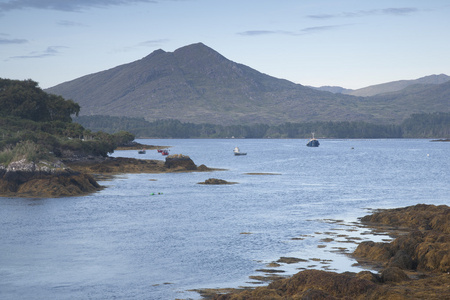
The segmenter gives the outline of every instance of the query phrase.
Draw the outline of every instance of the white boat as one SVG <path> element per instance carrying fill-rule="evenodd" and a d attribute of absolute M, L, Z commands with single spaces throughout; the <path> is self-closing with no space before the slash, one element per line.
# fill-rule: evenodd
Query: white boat
<path fill-rule="evenodd" d="M 234 155 L 238 156 L 239 155 L 245 155 L 248 153 L 240 152 L 240 149 L 237 147 L 235 147 L 233 151 L 234 151 Z"/>

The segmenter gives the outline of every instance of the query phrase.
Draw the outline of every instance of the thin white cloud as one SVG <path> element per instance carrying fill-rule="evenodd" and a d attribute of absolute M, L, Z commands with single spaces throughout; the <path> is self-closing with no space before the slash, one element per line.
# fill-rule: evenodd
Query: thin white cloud
<path fill-rule="evenodd" d="M 296 35 L 296 33 L 294 32 L 278 30 L 248 30 L 250 31 L 245 31 L 237 33 L 240 35 L 247 36 L 251 36 L 270 35 Z"/>
<path fill-rule="evenodd" d="M 308 15 L 307 18 L 320 19 L 343 18 L 349 18 L 360 17 L 380 15 L 385 15 L 404 16 L 409 15 L 415 13 L 419 11 L 419 9 L 414 7 L 405 7 L 397 8 L 393 7 L 393 8 L 378 9 L 368 10 L 363 10 L 352 12 L 344 12 L 333 14 L 322 14 Z"/>
<path fill-rule="evenodd" d="M 29 59 L 44 58 L 48 57 L 55 56 L 61 53 L 59 49 L 67 48 L 68 47 L 60 46 L 49 46 L 48 48 L 43 51 L 34 51 L 27 55 L 17 56 L 13 56 L 8 59 L 8 60 L 17 59 Z"/>
<path fill-rule="evenodd" d="M 138 46 L 147 47 L 152 47 L 159 46 L 168 42 L 170 40 L 168 39 L 158 39 L 154 40 L 150 40 L 139 43 Z"/>
<path fill-rule="evenodd" d="M 55 10 L 62 11 L 80 11 L 91 8 L 124 5 L 139 3 L 156 3 L 159 1 L 153 0 L 8 0 L 0 3 L 0 12 L 13 11 L 11 10 L 31 9 L 29 8 L 36 9 Z"/>
<path fill-rule="evenodd" d="M 333 25 L 323 26 L 307 27 L 295 32 L 291 31 L 273 30 L 253 30 L 241 32 L 237 33 L 240 35 L 247 36 L 252 36 L 275 35 L 282 35 L 299 36 L 309 34 L 318 33 L 324 31 L 332 30 L 345 26 L 352 25 L 350 24 L 345 24 L 343 25 Z"/>
<path fill-rule="evenodd" d="M 87 26 L 81 23 L 77 22 L 76 22 L 65 20 L 61 20 L 57 22 L 58 25 L 66 27 L 84 27 Z"/>
<path fill-rule="evenodd" d="M 169 39 L 156 39 L 154 40 L 150 40 L 144 41 L 134 45 L 114 50 L 117 52 L 125 52 L 132 51 L 138 48 L 145 47 L 157 47 L 161 46 L 166 43 L 170 41 Z"/>
<path fill-rule="evenodd" d="M 336 29 L 345 25 L 330 25 L 328 26 L 319 26 L 303 28 L 301 31 L 304 34 L 314 33 L 319 32 L 331 30 Z"/>
<path fill-rule="evenodd" d="M 261 30 L 251 30 L 247 31 L 237 33 L 240 34 L 238 35 L 248 36 L 269 35 L 278 33 L 276 32 L 278 31 Z"/>
<path fill-rule="evenodd" d="M 1 45 L 16 44 L 23 44 L 28 43 L 28 40 L 24 39 L 10 39 L 0 38 L 0 43 Z"/>
<path fill-rule="evenodd" d="M 383 9 L 381 10 L 383 14 L 398 15 L 407 15 L 418 12 L 419 10 L 418 8 L 410 7 L 405 7 L 403 8 L 389 8 Z"/>

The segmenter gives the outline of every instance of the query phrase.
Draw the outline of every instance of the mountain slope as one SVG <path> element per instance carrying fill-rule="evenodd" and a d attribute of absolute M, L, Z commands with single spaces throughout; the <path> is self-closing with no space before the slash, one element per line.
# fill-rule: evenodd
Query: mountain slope
<path fill-rule="evenodd" d="M 81 107 L 80 115 L 102 115 L 136 117 L 143 117 L 149 121 L 161 119 L 177 119 L 183 122 L 220 124 L 224 125 L 265 123 L 274 124 L 289 122 L 324 121 L 363 121 L 381 123 L 400 122 L 410 115 L 399 109 L 392 110 L 393 103 L 383 107 L 371 99 L 320 91 L 261 73 L 247 66 L 230 61 L 217 52 L 201 43 L 197 43 L 180 48 L 172 52 L 157 50 L 140 60 L 60 84 L 45 91 L 76 101 Z M 430 105 L 429 110 L 416 112 L 435 112 L 434 108 Z M 410 108 L 414 111 L 415 104 L 411 103 Z"/>

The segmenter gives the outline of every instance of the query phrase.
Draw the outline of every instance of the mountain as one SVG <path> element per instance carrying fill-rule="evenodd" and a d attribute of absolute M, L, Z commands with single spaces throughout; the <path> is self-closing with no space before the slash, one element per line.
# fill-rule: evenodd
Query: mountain
<path fill-rule="evenodd" d="M 214 50 L 201 43 L 197 43 L 180 48 L 172 52 L 157 50 L 142 59 L 107 70 L 84 76 L 48 89 L 45 91 L 76 101 L 81 107 L 80 115 L 102 115 L 136 117 L 142 117 L 149 121 L 161 119 L 177 119 L 183 122 L 220 124 L 224 125 L 265 123 L 274 124 L 289 122 L 324 121 L 363 121 L 379 123 L 400 122 L 410 115 L 401 108 L 392 109 L 395 101 L 385 108 L 366 98 L 320 91 L 282 79 L 275 78 L 257 71 L 247 66 L 230 61 Z M 435 112 L 432 101 L 426 111 L 414 111 L 415 103 L 408 104 L 409 111 L 418 112 Z"/>
<path fill-rule="evenodd" d="M 382 84 L 374 85 L 359 89 L 353 90 L 343 91 L 342 93 L 350 95 L 366 97 L 387 93 L 400 91 L 410 86 L 418 84 L 437 85 L 450 81 L 450 76 L 443 74 L 438 75 L 432 75 L 413 80 L 402 80 L 384 83 Z"/>

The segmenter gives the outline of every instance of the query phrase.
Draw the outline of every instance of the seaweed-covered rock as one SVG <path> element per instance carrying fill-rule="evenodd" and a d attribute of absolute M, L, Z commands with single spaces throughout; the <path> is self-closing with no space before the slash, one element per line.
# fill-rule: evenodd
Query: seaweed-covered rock
<path fill-rule="evenodd" d="M 246 291 L 228 298 L 229 295 L 219 295 L 213 299 L 218 299 L 222 300 L 227 299 L 297 299 L 355 299 L 364 294 L 369 293 L 377 288 L 376 283 L 347 274 L 341 274 L 317 270 L 305 270 L 294 275 L 290 278 L 278 280 L 273 282 L 266 287 L 257 288 L 252 291 Z"/>
<path fill-rule="evenodd" d="M 63 175 L 61 174 L 56 176 L 46 176 L 37 178 L 33 178 L 19 186 L 15 194 L 18 196 L 27 197 L 53 197 L 76 196 L 94 192 L 100 190 L 101 187 L 90 174 L 71 174 Z"/>
<path fill-rule="evenodd" d="M 412 258 L 407 252 L 403 250 L 400 250 L 396 252 L 396 253 L 390 260 L 388 264 L 389 267 L 397 267 L 401 269 L 408 269 L 410 270 L 415 268 L 415 266 L 414 262 Z"/>
<path fill-rule="evenodd" d="M 450 232 L 450 207 L 443 205 L 438 206 L 434 205 L 416 204 L 418 205 L 401 208 L 385 210 L 381 210 L 370 215 L 365 216 L 360 220 L 364 223 L 369 224 L 378 224 L 422 230 L 437 230 L 449 234 Z"/>
<path fill-rule="evenodd" d="M 199 182 L 199 184 L 203 184 L 216 185 L 230 184 L 234 184 L 234 182 L 229 182 L 225 180 L 222 179 L 210 178 L 203 182 Z"/>
<path fill-rule="evenodd" d="M 377 283 L 381 282 L 381 280 L 380 276 L 369 271 L 362 271 L 358 273 L 357 272 L 356 277 L 363 279 L 368 280 L 372 282 Z"/>
<path fill-rule="evenodd" d="M 185 155 L 179 154 L 173 154 L 175 155 L 170 155 L 166 157 L 165 161 L 164 166 L 165 167 L 169 169 L 174 169 L 193 170 L 197 170 L 197 167 L 190 157 Z"/>
<path fill-rule="evenodd" d="M 359 244 L 353 253 L 355 257 L 363 258 L 378 262 L 383 262 L 390 259 L 392 255 L 389 243 L 376 243 L 372 241 L 364 241 Z"/>
<path fill-rule="evenodd" d="M 401 282 L 409 279 L 409 278 L 406 273 L 399 268 L 397 267 L 389 267 L 385 269 L 384 269 L 381 274 L 381 278 L 382 282 L 386 283 L 387 282 Z"/>
<path fill-rule="evenodd" d="M 419 204 L 414 206 L 389 210 L 383 210 L 362 218 L 363 223 L 376 226 L 378 224 L 399 226 L 405 228 L 411 228 L 411 232 L 405 235 L 400 236 L 390 243 L 384 243 L 364 242 L 359 244 L 353 255 L 358 258 L 368 259 L 368 260 L 385 262 L 387 266 L 398 267 L 402 269 L 409 269 L 427 271 L 450 272 L 450 207 L 443 205 L 438 206 Z"/>
<path fill-rule="evenodd" d="M 67 168 L 60 162 L 53 163 L 43 161 L 36 163 L 23 160 L 10 163 L 7 168 L 3 168 L 0 174 L 0 195 L 5 196 L 32 197 L 49 197 L 72 196 L 93 192 L 102 188 L 91 175 L 79 173 Z"/>

